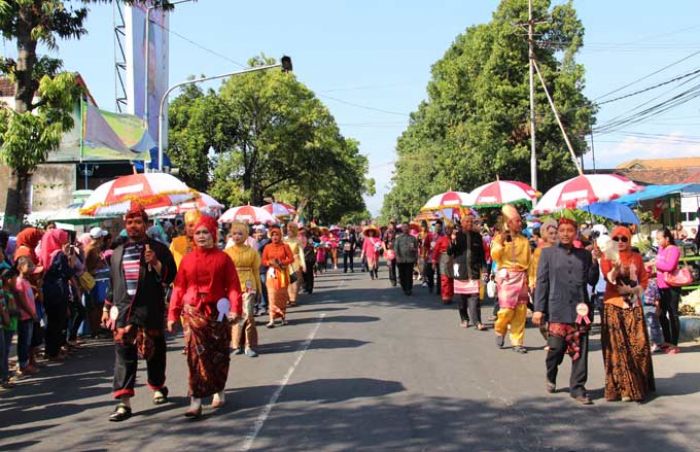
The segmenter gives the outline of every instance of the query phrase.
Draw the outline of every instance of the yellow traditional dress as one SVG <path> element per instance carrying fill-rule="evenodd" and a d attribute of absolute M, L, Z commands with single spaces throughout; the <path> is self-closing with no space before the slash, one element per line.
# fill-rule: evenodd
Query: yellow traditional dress
<path fill-rule="evenodd" d="M 292 273 L 296 273 L 296 280 L 294 283 L 290 283 L 288 287 L 289 301 L 289 305 L 295 305 L 296 303 L 303 271 L 305 271 L 305 261 L 303 253 L 303 248 L 301 242 L 298 238 L 285 237 L 284 241 L 290 248 L 294 257 L 294 262 L 290 271 L 290 277 Z"/>
<path fill-rule="evenodd" d="M 247 348 L 253 348 L 258 346 L 258 337 L 254 315 L 254 305 L 257 294 L 261 294 L 262 288 L 259 270 L 261 263 L 261 259 L 258 252 L 246 244 L 241 244 L 227 248 L 224 252 L 231 258 L 235 265 L 241 285 L 244 300 L 243 313 L 245 320 L 244 325 L 236 324 L 233 328 L 233 348 L 238 350 L 243 344 Z"/>
<path fill-rule="evenodd" d="M 177 237 L 173 239 L 170 246 L 170 250 L 175 260 L 176 266 L 179 268 L 181 262 L 185 255 L 189 253 L 194 249 L 194 245 L 193 241 L 186 236 L 182 235 Z"/>
<path fill-rule="evenodd" d="M 531 251 L 528 239 L 520 234 L 514 234 L 510 242 L 504 241 L 502 246 L 496 238 L 491 243 L 491 255 L 498 267 L 496 279 L 498 290 L 499 312 L 494 327 L 496 334 L 504 336 L 510 327 L 510 341 L 515 348 L 523 346 L 527 310 L 528 294 L 528 272 L 531 261 Z"/>

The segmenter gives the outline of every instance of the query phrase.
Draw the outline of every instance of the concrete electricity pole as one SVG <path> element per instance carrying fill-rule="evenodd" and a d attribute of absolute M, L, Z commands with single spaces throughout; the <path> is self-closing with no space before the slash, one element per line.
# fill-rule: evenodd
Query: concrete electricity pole
<path fill-rule="evenodd" d="M 536 191 L 538 187 L 537 172 L 536 139 L 535 106 L 534 60 L 534 41 L 532 5 L 532 0 L 528 0 L 528 41 L 529 49 L 528 53 L 529 57 L 529 82 L 530 104 L 530 120 L 531 142 L 531 159 L 530 163 L 531 169 L 531 185 Z"/>

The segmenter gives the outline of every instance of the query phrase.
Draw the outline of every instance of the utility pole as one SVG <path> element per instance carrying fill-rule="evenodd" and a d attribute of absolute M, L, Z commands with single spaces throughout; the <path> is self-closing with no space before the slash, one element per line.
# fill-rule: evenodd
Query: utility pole
<path fill-rule="evenodd" d="M 531 185 L 536 191 L 538 187 L 537 172 L 536 139 L 535 106 L 535 94 L 534 71 L 534 39 L 532 5 L 532 0 L 528 0 L 528 44 L 529 48 L 528 52 L 529 60 L 529 83 L 530 105 L 530 120 L 531 142 L 531 159 L 530 163 L 531 169 Z"/>

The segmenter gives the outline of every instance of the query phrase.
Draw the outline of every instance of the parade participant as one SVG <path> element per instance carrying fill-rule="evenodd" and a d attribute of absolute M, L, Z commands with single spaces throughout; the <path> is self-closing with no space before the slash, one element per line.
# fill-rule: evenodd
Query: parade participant
<path fill-rule="evenodd" d="M 329 241 L 329 237 L 327 228 L 320 228 L 320 234 L 318 243 L 316 247 L 317 251 L 316 259 L 317 263 L 316 267 L 319 273 L 324 273 L 327 269 L 327 265 L 328 255 L 330 248 Z"/>
<path fill-rule="evenodd" d="M 13 256 L 15 260 L 22 256 L 29 256 L 34 264 L 35 265 L 40 265 L 39 259 L 36 253 L 36 250 L 44 234 L 42 230 L 34 227 L 30 227 L 22 230 L 16 237 L 16 248 Z"/>
<path fill-rule="evenodd" d="M 234 324 L 232 345 L 235 355 L 244 353 L 243 347 L 245 346 L 245 355 L 251 357 L 257 357 L 255 349 L 258 345 L 258 335 L 255 321 L 254 308 L 256 298 L 262 291 L 260 272 L 261 258 L 258 252 L 245 243 L 248 236 L 248 229 L 244 223 L 234 222 L 231 226 L 231 235 L 234 245 L 224 251 L 231 258 L 235 265 L 243 294 L 243 322 Z"/>
<path fill-rule="evenodd" d="M 410 228 L 408 223 L 403 223 L 401 230 L 394 240 L 394 250 L 396 257 L 396 261 L 398 269 L 400 285 L 405 295 L 409 296 L 412 294 L 413 282 L 413 269 L 416 263 L 418 256 L 418 243 L 416 238 L 410 234 Z"/>
<path fill-rule="evenodd" d="M 469 320 L 473 321 L 478 330 L 483 331 L 487 329 L 482 323 L 479 302 L 480 281 L 486 272 L 486 262 L 481 234 L 475 231 L 473 225 L 474 216 L 470 212 L 466 212 L 460 220 L 461 230 L 452 231 L 450 245 L 446 253 L 453 258 L 453 274 L 455 287 L 461 283 L 469 293 L 460 293 L 459 313 L 460 317 L 460 325 L 466 329 L 469 325 Z M 468 284 L 471 288 L 466 288 Z"/>
<path fill-rule="evenodd" d="M 559 367 L 566 353 L 572 357 L 572 367 L 569 388 L 571 397 L 580 403 L 586 405 L 592 404 L 585 387 L 587 379 L 588 335 L 593 311 L 588 294 L 588 285 L 596 285 L 599 275 L 598 252 L 593 256 L 590 251 L 574 248 L 573 243 L 576 236 L 576 223 L 568 219 L 560 219 L 557 230 L 560 244 L 539 249 L 539 263 L 535 285 L 535 311 L 533 315 L 533 324 L 542 326 L 547 319 L 549 323 L 548 349 L 546 360 L 546 390 L 550 393 L 556 392 L 556 379 Z M 545 223 L 543 236 L 548 242 L 552 241 L 549 225 Z"/>
<path fill-rule="evenodd" d="M 279 227 L 271 227 L 269 232 L 271 241 L 265 248 L 262 255 L 262 265 L 268 267 L 267 279 L 266 283 L 268 292 L 269 302 L 269 321 L 267 327 L 272 329 L 275 325 L 275 319 L 279 318 L 282 325 L 286 325 L 286 309 L 289 298 L 288 288 L 290 281 L 289 267 L 294 261 L 294 255 L 289 246 L 282 241 L 282 233 Z"/>
<path fill-rule="evenodd" d="M 47 318 L 45 353 L 48 360 L 59 361 L 65 357 L 60 350 L 66 343 L 66 332 L 68 324 L 68 310 L 70 297 L 69 281 L 75 274 L 77 256 L 75 247 L 70 245 L 68 233 L 61 229 L 50 229 L 42 237 L 40 262 L 46 272 L 42 286 L 43 297 Z"/>
<path fill-rule="evenodd" d="M 530 293 L 534 295 L 536 284 L 539 260 L 543 249 L 556 245 L 558 230 L 558 223 L 552 219 L 548 219 L 541 224 L 540 229 L 540 238 L 538 241 L 538 245 L 535 249 L 532 255 L 532 261 L 528 272 L 529 274 L 529 285 Z M 539 329 L 545 340 L 548 340 L 548 330 L 546 322 L 542 322 Z M 548 351 L 548 345 L 544 348 Z"/>
<path fill-rule="evenodd" d="M 333 270 L 338 270 L 338 252 L 340 240 L 338 235 L 339 229 L 333 227 L 329 232 L 328 236 L 328 240 L 331 260 L 333 266 Z"/>
<path fill-rule="evenodd" d="M 631 231 L 623 226 L 617 226 L 611 233 L 612 240 L 618 244 L 619 258 L 614 262 L 605 257 L 601 261 L 602 271 L 607 281 L 604 299 L 604 307 L 601 334 L 601 340 L 606 374 L 605 397 L 607 401 L 643 401 L 648 393 L 655 390 L 655 385 L 651 355 L 641 299 L 642 293 L 647 286 L 648 275 L 644 268 L 641 255 L 630 248 Z"/>
<path fill-rule="evenodd" d="M 498 266 L 496 279 L 498 290 L 499 309 L 494 327 L 496 334 L 496 343 L 499 348 L 503 348 L 504 342 L 504 337 L 510 325 L 510 338 L 514 351 L 521 353 L 527 353 L 527 349 L 523 345 L 528 300 L 529 302 L 527 272 L 530 266 L 531 252 L 528 239 L 521 234 L 522 226 L 522 220 L 519 213 L 513 206 L 506 204 L 502 209 L 506 226 L 505 230 L 495 236 L 491 245 L 491 256 Z"/>
<path fill-rule="evenodd" d="M 165 303 L 164 287 L 172 283 L 176 273 L 176 265 L 172 255 L 166 246 L 159 242 L 148 238 L 146 232 L 148 217 L 142 206 L 133 204 L 124 217 L 127 234 L 126 242 L 116 247 L 111 257 L 111 285 L 103 310 L 102 323 L 114 330 L 115 356 L 113 396 L 119 403 L 108 420 L 118 422 L 130 418 L 132 413 L 130 400 L 133 396 L 139 357 L 147 361 L 148 387 L 154 392 L 153 403 L 158 404 L 167 403 L 168 390 L 165 385 L 166 345 L 164 333 Z"/>
<path fill-rule="evenodd" d="M 194 227 L 202 215 L 199 210 L 194 209 L 188 211 L 184 214 L 185 234 L 177 237 L 173 239 L 170 245 L 170 250 L 177 266 L 179 267 L 180 263 L 184 257 L 186 255 L 194 249 L 193 237 L 194 233 Z"/>
<path fill-rule="evenodd" d="M 296 223 L 290 222 L 287 226 L 287 235 L 284 240 L 284 243 L 288 245 L 294 257 L 294 262 L 289 266 L 290 282 L 288 286 L 288 290 L 289 298 L 288 305 L 292 307 L 296 306 L 301 281 L 303 272 L 305 269 L 305 261 L 303 251 L 299 237 L 299 228 Z"/>
<path fill-rule="evenodd" d="M 308 227 L 307 229 L 302 230 L 302 240 L 305 265 L 305 269 L 303 273 L 303 285 L 305 293 L 312 294 L 314 287 L 314 276 L 315 256 L 316 252 L 311 231 Z"/>
<path fill-rule="evenodd" d="M 168 331 L 173 332 L 174 327 L 180 316 L 184 316 L 188 329 L 185 335 L 187 346 L 187 360 L 189 371 L 189 394 L 192 401 L 185 413 L 185 417 L 198 418 L 202 416 L 202 398 L 213 395 L 212 408 L 220 408 L 225 402 L 224 390 L 228 374 L 230 361 L 231 329 L 241 315 L 242 311 L 241 285 L 236 268 L 229 255 L 217 248 L 217 222 L 211 217 L 202 215 L 194 227 L 194 241 L 195 249 L 183 258 L 175 281 L 168 314 Z"/>
<path fill-rule="evenodd" d="M 341 245 L 343 252 L 343 269 L 344 273 L 347 273 L 349 268 L 351 273 L 354 273 L 354 254 L 356 249 L 357 243 L 357 237 L 354 228 L 350 226 L 347 226 L 341 241 Z"/>
<path fill-rule="evenodd" d="M 375 225 L 370 225 L 365 228 L 363 232 L 365 238 L 361 252 L 361 260 L 366 258 L 370 276 L 372 280 L 378 279 L 378 263 L 380 254 L 384 249 L 384 244 L 379 237 L 380 233 L 379 229 Z"/>
<path fill-rule="evenodd" d="M 269 302 L 266 284 L 266 276 L 268 268 L 261 263 L 259 273 L 262 288 L 259 300 L 259 306 L 256 306 L 256 315 L 266 315 L 268 311 Z M 254 233 L 256 241 L 256 245 L 255 249 L 261 257 L 265 247 L 271 242 L 267 234 L 267 228 L 263 225 L 256 225 L 254 228 Z"/>
<path fill-rule="evenodd" d="M 418 238 L 419 244 L 419 258 L 421 274 L 423 281 L 423 287 L 429 287 L 429 293 L 433 293 L 434 287 L 434 269 L 432 263 L 432 250 L 435 246 L 436 236 L 429 229 L 427 221 L 423 220 L 421 223 L 421 227 Z"/>
<path fill-rule="evenodd" d="M 388 250 L 386 260 L 389 271 L 389 278 L 391 285 L 395 287 L 397 284 L 397 271 L 396 256 L 394 250 L 394 243 L 397 234 L 396 227 L 396 220 L 390 220 L 389 225 L 383 236 L 384 246 Z"/>
<path fill-rule="evenodd" d="M 680 331 L 679 304 L 681 292 L 680 287 L 674 287 L 668 284 L 666 280 L 667 276 L 677 270 L 680 256 L 680 251 L 678 247 L 673 244 L 673 237 L 670 230 L 666 228 L 657 232 L 656 238 L 659 248 L 655 263 L 657 272 L 656 281 L 659 290 L 660 302 L 660 314 L 659 319 L 663 333 L 664 342 L 671 345 L 667 348 L 667 352 L 673 354 L 680 352 L 678 345 Z"/>
<path fill-rule="evenodd" d="M 439 291 L 443 304 L 451 304 L 454 292 L 453 281 L 453 259 L 447 252 L 451 243 L 451 239 L 454 228 L 450 225 L 445 225 L 445 233 L 438 238 L 434 249 L 432 259 L 436 264 L 438 268 L 439 280 Z"/>

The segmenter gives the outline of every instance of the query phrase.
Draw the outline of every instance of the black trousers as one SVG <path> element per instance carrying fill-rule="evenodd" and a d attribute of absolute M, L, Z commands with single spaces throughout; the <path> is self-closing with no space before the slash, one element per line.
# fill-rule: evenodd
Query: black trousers
<path fill-rule="evenodd" d="M 588 370 L 587 366 L 588 350 L 588 334 L 580 335 L 580 355 L 578 360 L 572 362 L 572 366 L 569 385 L 570 391 L 570 396 L 575 397 L 586 394 L 585 386 L 587 379 L 587 374 Z M 550 335 L 547 342 L 550 349 L 547 353 L 546 359 L 547 381 L 556 385 L 556 379 L 558 371 L 558 366 L 561 364 L 566 353 L 567 346 L 564 339 L 556 336 Z"/>
<path fill-rule="evenodd" d="M 433 264 L 426 261 L 423 266 L 423 277 L 431 293 L 434 289 L 435 283 L 434 278 L 435 274 Z"/>
<path fill-rule="evenodd" d="M 53 357 L 57 356 L 61 348 L 66 342 L 66 335 L 68 316 L 68 309 L 67 302 L 59 301 L 56 301 L 46 304 L 47 324 L 45 342 L 45 352 L 49 357 Z"/>
<path fill-rule="evenodd" d="M 389 270 L 389 278 L 392 285 L 392 286 L 396 286 L 397 284 L 397 266 L 396 261 L 397 260 L 393 259 L 386 262 Z"/>
<path fill-rule="evenodd" d="M 399 263 L 397 264 L 399 276 L 399 281 L 402 288 L 405 293 L 408 294 L 412 292 L 413 284 L 413 270 L 415 263 L 409 262 L 411 263 Z"/>
<path fill-rule="evenodd" d="M 659 320 L 662 329 L 665 342 L 675 345 L 678 345 L 680 330 L 679 308 L 680 292 L 680 288 L 666 288 L 664 289 L 659 289 L 660 297 L 660 316 Z"/>
<path fill-rule="evenodd" d="M 119 398 L 123 396 L 132 397 L 134 393 L 138 363 L 137 349 L 135 345 L 115 342 L 115 365 L 114 369 L 113 394 L 113 398 Z M 165 383 L 166 353 L 166 343 L 164 335 L 160 334 L 159 336 L 151 336 L 154 343 L 154 349 L 152 357 L 147 362 L 147 382 L 149 387 L 155 391 L 163 388 Z"/>
<path fill-rule="evenodd" d="M 348 269 L 348 261 L 349 263 L 349 268 L 351 272 L 354 272 L 354 253 L 352 252 L 343 252 L 343 260 L 344 272 L 347 273 Z"/>
<path fill-rule="evenodd" d="M 435 284 L 436 288 L 435 289 L 437 295 L 441 296 L 441 278 L 440 265 L 437 263 L 434 264 Z"/>
<path fill-rule="evenodd" d="M 314 269 L 313 262 L 306 261 L 306 270 L 303 274 L 303 282 L 304 290 L 309 294 L 313 292 L 314 284 Z"/>
<path fill-rule="evenodd" d="M 458 308 L 461 321 L 471 321 L 475 324 L 478 325 L 482 323 L 481 318 L 481 314 L 479 306 L 479 298 L 478 294 L 471 295 L 459 294 L 460 298 Z"/>

